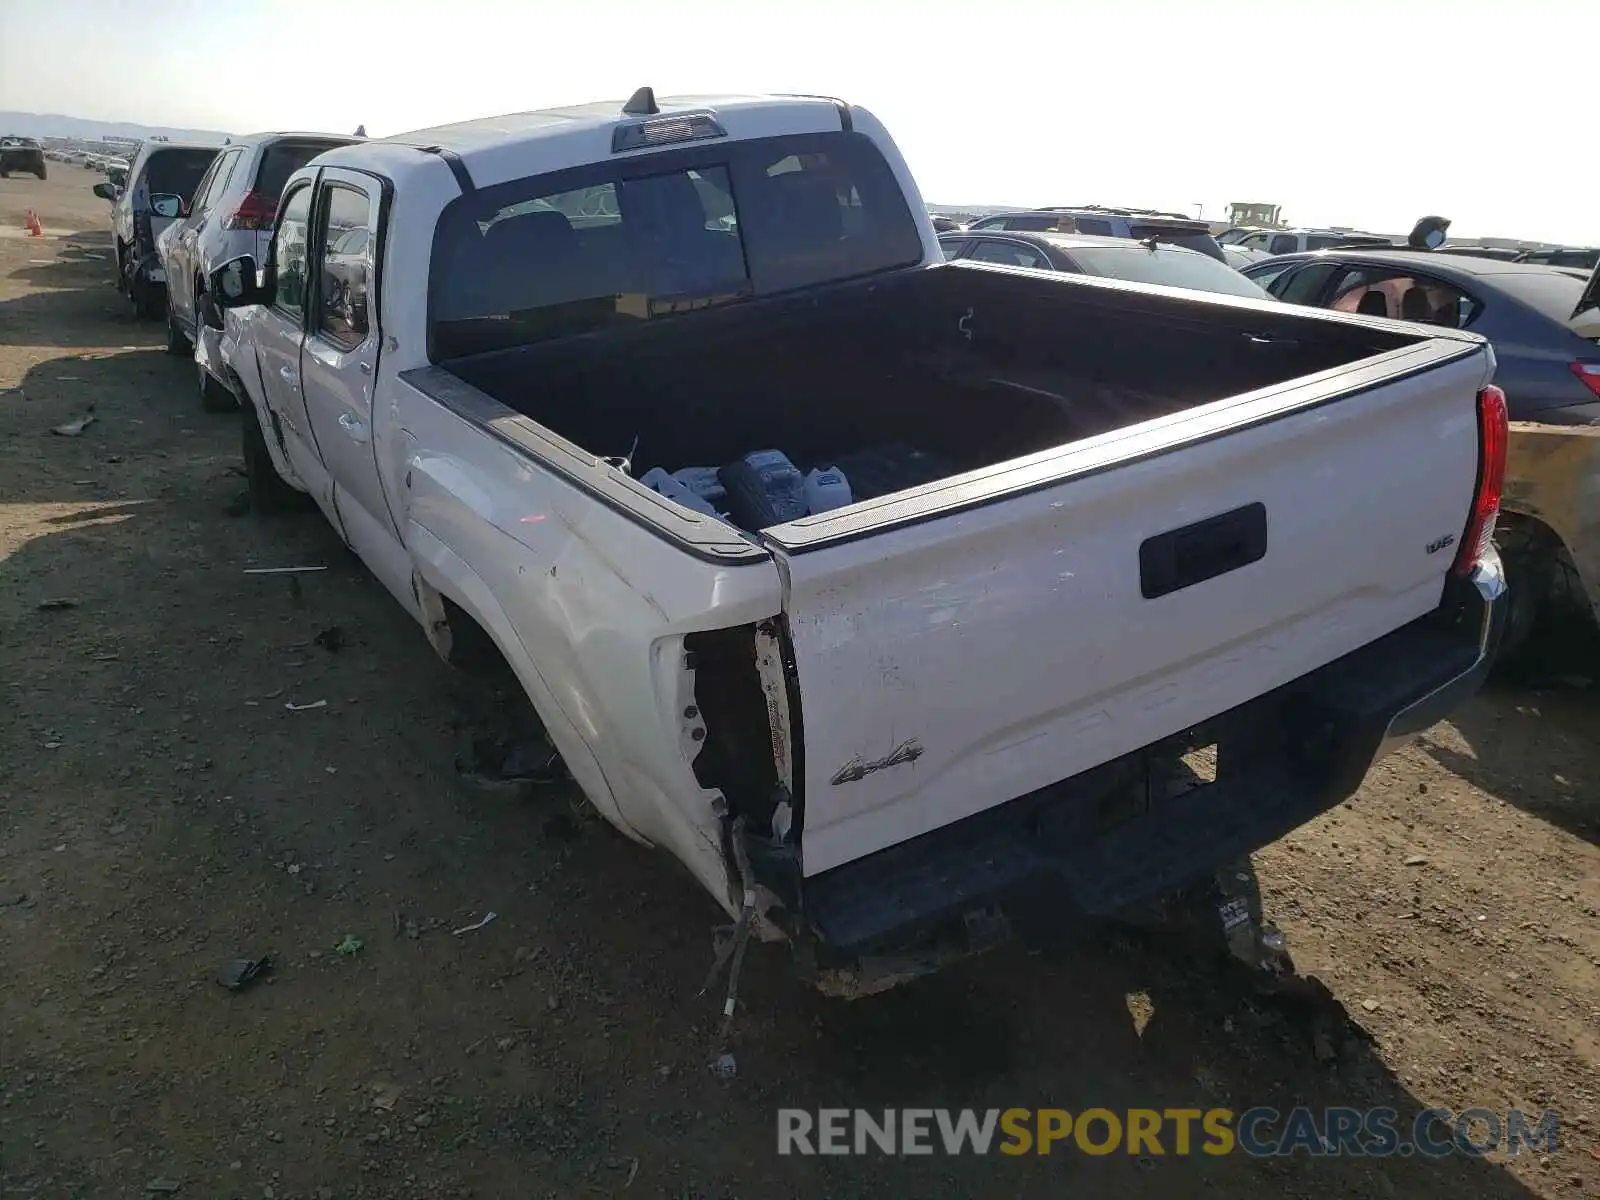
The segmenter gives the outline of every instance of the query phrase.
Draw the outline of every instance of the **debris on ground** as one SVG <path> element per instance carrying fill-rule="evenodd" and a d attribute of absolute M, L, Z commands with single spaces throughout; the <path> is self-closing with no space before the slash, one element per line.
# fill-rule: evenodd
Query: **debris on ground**
<path fill-rule="evenodd" d="M 299 704 L 292 702 L 286 702 L 284 706 L 286 710 L 296 712 L 325 708 L 328 702 L 324 699 L 319 700 L 303 704 Z"/>
<path fill-rule="evenodd" d="M 78 437 L 91 425 L 96 421 L 92 403 L 83 416 L 76 420 L 52 427 L 50 432 L 57 435 L 67 437 Z"/>
<path fill-rule="evenodd" d="M 174 1180 L 159 1177 L 147 1182 L 145 1190 L 151 1193 L 177 1193 L 181 1188 L 181 1182 Z"/>
<path fill-rule="evenodd" d="M 730 1052 L 725 1052 L 716 1058 L 711 1064 L 711 1071 L 717 1077 L 723 1079 L 731 1079 L 737 1076 L 737 1064 L 734 1055 Z"/>
<path fill-rule="evenodd" d="M 393 1111 L 398 1100 L 404 1092 L 404 1088 L 396 1083 L 381 1081 L 372 1084 L 372 1106 L 375 1110 L 387 1112 Z"/>
<path fill-rule="evenodd" d="M 271 954 L 265 954 L 257 958 L 251 959 L 244 958 L 231 960 L 223 968 L 218 977 L 218 983 L 231 991 L 241 991 L 271 968 L 272 960 Z"/>
<path fill-rule="evenodd" d="M 322 572 L 328 569 L 325 565 L 303 565 L 297 566 L 254 568 L 247 568 L 242 572 L 247 575 L 293 575 Z"/>
<path fill-rule="evenodd" d="M 1429 860 L 1426 856 L 1418 854 L 1413 854 L 1406 858 L 1403 865 L 1408 866 L 1418 866 L 1427 864 Z"/>
<path fill-rule="evenodd" d="M 73 598 L 65 597 L 56 597 L 42 600 L 36 604 L 36 609 L 40 611 L 55 611 L 73 609 L 79 607 L 79 601 Z"/>
<path fill-rule="evenodd" d="M 343 956 L 349 957 L 357 955 L 362 951 L 364 943 L 360 938 L 352 934 L 346 934 L 342 940 L 334 946 L 334 952 Z"/>
<path fill-rule="evenodd" d="M 336 653 L 342 649 L 346 643 L 342 626 L 331 626 L 322 630 L 314 636 L 313 643 L 331 653 Z"/>
<path fill-rule="evenodd" d="M 475 923 L 453 930 L 453 935 L 458 936 L 481 929 L 496 919 L 497 914 L 491 910 L 480 920 Z"/>

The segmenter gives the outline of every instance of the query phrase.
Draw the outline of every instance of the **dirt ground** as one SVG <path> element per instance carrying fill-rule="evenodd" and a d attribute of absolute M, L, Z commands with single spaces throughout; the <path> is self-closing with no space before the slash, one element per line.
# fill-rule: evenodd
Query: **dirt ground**
<path fill-rule="evenodd" d="M 1305 970 L 1325 980 L 1372 1041 L 1327 1067 L 1296 1028 L 1221 971 L 1115 936 L 1037 952 L 1014 945 L 877 999 L 829 1002 L 794 982 L 784 953 L 762 946 L 747 961 L 732 1080 L 711 1073 L 716 1001 L 698 997 L 720 913 L 671 862 L 614 836 L 562 793 L 531 800 L 466 791 L 452 769 L 475 698 L 315 514 L 269 521 L 238 513 L 237 419 L 200 412 L 190 364 L 163 354 L 160 325 L 138 323 L 110 285 L 106 211 L 84 171 L 51 163 L 50 181 L 0 180 L 0 1037 L 0 1195 L 131 1198 L 158 1182 L 195 1197 L 1016 1196 L 1595 1198 L 1600 1186 L 1600 691 L 1575 685 L 1488 693 L 1376 769 L 1357 798 L 1257 856 L 1267 904 Z M 1489 1161 L 1202 1157 L 778 1158 L 777 1107 L 1200 1107 L 1292 1104 L 1560 1110 L 1560 1149 Z M 214 982 L 226 960 L 272 951 L 276 970 L 237 995 Z M 326 564 L 299 588 L 246 567 Z M 91 410 L 97 420 L 75 439 L 48 431 Z M 51 237 L 22 236 L 26 207 L 36 207 Z M 344 638 L 336 654 L 313 640 L 335 626 Z"/>

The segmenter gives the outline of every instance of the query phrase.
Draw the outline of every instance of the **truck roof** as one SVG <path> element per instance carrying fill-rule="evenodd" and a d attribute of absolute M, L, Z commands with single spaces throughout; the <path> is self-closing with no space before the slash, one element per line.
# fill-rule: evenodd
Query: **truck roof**
<path fill-rule="evenodd" d="M 404 171 L 407 160 L 425 168 L 431 160 L 415 151 L 447 152 L 459 159 L 476 186 L 490 186 L 508 180 L 612 159 L 611 133 L 617 126 L 651 118 L 624 112 L 625 99 L 501 115 L 364 140 L 324 153 L 322 163 L 370 169 L 386 174 Z M 685 112 L 713 110 L 730 138 L 743 139 L 809 132 L 837 132 L 842 128 L 841 103 L 828 98 L 799 96 L 690 95 L 658 98 L 659 117 Z"/>

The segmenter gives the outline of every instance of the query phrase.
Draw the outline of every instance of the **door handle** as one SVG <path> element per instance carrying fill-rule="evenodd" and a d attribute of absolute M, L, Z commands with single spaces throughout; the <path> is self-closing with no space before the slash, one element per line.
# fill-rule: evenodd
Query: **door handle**
<path fill-rule="evenodd" d="M 297 371 L 293 368 L 285 366 L 280 368 L 280 375 L 284 382 L 292 386 L 297 386 L 299 382 L 299 376 Z"/>
<path fill-rule="evenodd" d="M 342 413 L 337 420 L 341 429 L 355 441 L 359 443 L 366 443 L 369 435 L 367 425 L 349 413 Z"/>

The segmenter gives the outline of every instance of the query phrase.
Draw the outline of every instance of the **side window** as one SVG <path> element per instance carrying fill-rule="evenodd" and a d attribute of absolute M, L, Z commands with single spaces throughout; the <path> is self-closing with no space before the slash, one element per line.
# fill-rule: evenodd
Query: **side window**
<path fill-rule="evenodd" d="M 216 158 L 207 176 L 197 190 L 192 210 L 196 215 L 208 212 L 225 190 L 242 151 L 235 150 Z"/>
<path fill-rule="evenodd" d="M 1293 253 L 1299 249 L 1297 236 L 1290 234 L 1276 234 L 1271 239 L 1268 252 L 1275 255 Z"/>
<path fill-rule="evenodd" d="M 1476 316 L 1480 307 L 1476 301 L 1459 289 L 1434 279 L 1375 268 L 1350 271 L 1339 280 L 1329 307 L 1336 310 L 1458 328 L 1469 324 Z"/>
<path fill-rule="evenodd" d="M 1006 217 L 988 217 L 972 223 L 969 228 L 974 231 L 1006 230 L 1008 226 Z"/>
<path fill-rule="evenodd" d="M 1049 263 L 1043 254 L 1019 243 L 996 241 L 979 242 L 968 257 L 973 260 L 1013 266 L 1048 269 Z"/>
<path fill-rule="evenodd" d="M 1246 236 L 1239 241 L 1239 245 L 1245 248 L 1255 250 L 1266 250 L 1271 235 L 1266 233 L 1254 233 Z"/>
<path fill-rule="evenodd" d="M 1113 229 L 1109 221 L 1096 218 L 1077 217 L 1073 219 L 1078 233 L 1089 235 L 1104 236 L 1115 236 Z"/>
<path fill-rule="evenodd" d="M 1270 293 L 1276 295 L 1282 283 L 1286 283 L 1288 274 L 1301 263 L 1295 261 L 1273 262 L 1259 269 L 1253 269 L 1248 272 L 1248 278 Z"/>
<path fill-rule="evenodd" d="M 220 176 L 227 156 L 219 156 L 208 169 L 197 186 L 191 209 L 191 215 L 202 215 L 209 206 L 209 198 L 215 182 Z"/>
<path fill-rule="evenodd" d="M 355 349 L 365 341 L 369 330 L 368 296 L 371 266 L 370 200 L 366 193 L 349 186 L 335 183 L 324 187 L 315 258 L 320 266 L 314 333 L 346 349 Z"/>
<path fill-rule="evenodd" d="M 1340 268 L 1336 263 L 1311 262 L 1288 278 L 1280 289 L 1274 290 L 1273 294 L 1287 303 L 1306 305 L 1317 305 L 1327 283 Z"/>
<path fill-rule="evenodd" d="M 1072 231 L 1073 222 L 1071 218 L 1048 213 L 1017 214 L 1008 219 L 1005 229 L 1035 232 L 1046 232 L 1059 230 L 1068 232 Z"/>
<path fill-rule="evenodd" d="M 274 236 L 272 251 L 275 275 L 275 307 L 297 317 L 303 316 L 306 299 L 306 256 L 311 194 L 311 186 L 307 184 L 298 188 L 284 203 Z"/>
<path fill-rule="evenodd" d="M 964 239 L 955 240 L 941 240 L 941 249 L 946 262 L 959 257 L 970 243 Z"/>

